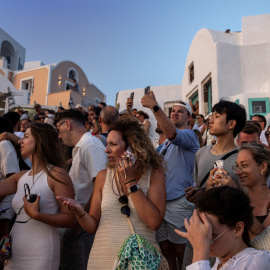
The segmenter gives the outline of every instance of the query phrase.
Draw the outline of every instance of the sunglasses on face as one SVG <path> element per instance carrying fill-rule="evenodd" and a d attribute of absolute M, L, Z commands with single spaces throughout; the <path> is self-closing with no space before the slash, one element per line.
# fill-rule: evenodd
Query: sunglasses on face
<path fill-rule="evenodd" d="M 124 195 L 125 196 L 121 196 L 119 197 L 119 201 L 122 205 L 123 204 L 125 205 L 121 207 L 121 213 L 127 216 L 128 218 L 130 215 L 130 207 L 128 205 L 128 198 Z"/>
<path fill-rule="evenodd" d="M 266 138 L 267 137 L 270 135 L 270 131 L 266 131 L 265 134 Z"/>

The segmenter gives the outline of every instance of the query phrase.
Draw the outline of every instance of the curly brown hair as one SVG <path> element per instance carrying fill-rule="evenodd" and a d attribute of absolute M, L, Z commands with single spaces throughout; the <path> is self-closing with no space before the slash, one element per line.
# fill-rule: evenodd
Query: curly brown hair
<path fill-rule="evenodd" d="M 118 120 L 113 123 L 109 131 L 109 132 L 113 130 L 122 133 L 122 138 L 126 145 L 126 150 L 129 146 L 136 159 L 136 168 L 137 172 L 142 173 L 142 174 L 146 172 L 148 168 L 152 167 L 153 169 L 157 169 L 164 172 L 164 159 L 160 154 L 156 152 L 149 137 L 146 133 L 142 126 L 136 119 L 130 117 L 126 117 Z"/>

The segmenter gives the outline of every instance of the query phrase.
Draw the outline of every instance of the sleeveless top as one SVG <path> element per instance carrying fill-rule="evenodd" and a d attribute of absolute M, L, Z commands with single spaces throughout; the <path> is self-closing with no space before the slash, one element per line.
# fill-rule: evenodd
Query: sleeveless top
<path fill-rule="evenodd" d="M 57 228 L 31 218 L 25 213 L 24 208 L 20 209 L 23 205 L 23 198 L 25 194 L 24 189 L 24 185 L 26 182 L 29 186 L 31 194 L 40 194 L 40 203 L 39 201 L 40 213 L 56 214 L 60 212 L 59 206 L 56 200 L 53 192 L 48 185 L 47 176 L 46 172 L 43 170 L 34 176 L 34 186 L 33 183 L 33 176 L 29 176 L 29 170 L 18 180 L 17 191 L 12 201 L 12 205 L 16 213 L 20 212 L 15 221 L 21 221 L 26 223 L 15 223 L 12 229 L 12 256 L 10 261 L 6 267 L 5 265 L 5 270 L 16 270 L 20 269 L 37 270 L 35 269 L 44 270 L 59 270 L 60 254 L 60 238 Z"/>
<path fill-rule="evenodd" d="M 125 240 L 132 234 L 128 223 L 127 216 L 121 213 L 121 208 L 123 205 L 118 201 L 119 197 L 112 192 L 112 184 L 116 192 L 117 188 L 113 179 L 114 172 L 113 169 L 107 169 L 107 174 L 102 194 L 101 211 L 101 218 L 95 237 L 93 246 L 91 250 L 87 269 L 96 270 L 112 269 L 117 258 L 118 253 Z M 151 245 L 156 243 L 155 235 L 155 231 L 147 227 L 142 221 L 138 215 L 134 206 L 131 196 L 128 196 L 128 204 L 131 210 L 130 219 L 134 228 L 134 232 L 141 235 L 147 239 Z M 147 197 L 147 192 L 149 188 L 150 184 L 151 169 L 149 169 L 141 178 L 138 183 L 141 189 Z"/>

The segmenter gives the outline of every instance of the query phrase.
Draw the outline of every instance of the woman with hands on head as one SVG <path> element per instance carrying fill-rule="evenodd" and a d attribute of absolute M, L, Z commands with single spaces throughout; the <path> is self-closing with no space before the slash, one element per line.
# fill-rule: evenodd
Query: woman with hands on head
<path fill-rule="evenodd" d="M 90 233 L 96 232 L 95 238 L 88 263 L 88 269 L 102 270 L 107 269 L 113 269 L 119 251 L 124 242 L 132 233 L 126 216 L 130 216 L 130 220 L 134 228 L 135 233 L 144 237 L 151 244 L 155 244 L 155 231 L 161 224 L 164 216 L 166 201 L 165 180 L 162 157 L 154 150 L 150 140 L 137 120 L 129 118 L 123 118 L 113 123 L 108 135 L 107 140 L 108 145 L 105 150 L 108 156 L 108 160 L 107 169 L 99 172 L 96 178 L 89 214 L 76 202 L 68 198 L 58 197 L 75 216 L 83 229 Z"/>
<path fill-rule="evenodd" d="M 188 222 L 185 218 L 185 225 L 187 232 L 182 232 L 176 229 L 175 231 L 181 236 L 187 238 L 193 246 L 193 263 L 186 270 L 202 270 L 215 269 L 228 270 L 232 269 L 261 270 L 268 270 L 270 266 L 270 254 L 266 251 L 260 251 L 250 247 L 249 231 L 253 222 L 252 208 L 248 196 L 242 191 L 228 186 L 224 186 L 207 190 L 197 203 L 197 208 Z M 209 259 L 210 256 L 217 257 L 214 265 L 211 269 Z"/>
<path fill-rule="evenodd" d="M 15 193 L 12 204 L 17 216 L 11 232 L 12 240 L 12 256 L 5 269 L 10 270 L 24 269 L 31 270 L 58 270 L 60 259 L 60 239 L 57 227 L 74 227 L 76 220 L 74 217 L 66 208 L 63 203 L 56 200 L 56 196 L 61 196 L 74 197 L 73 185 L 66 171 L 63 169 L 64 163 L 59 146 L 60 144 L 57 132 L 51 125 L 36 123 L 30 125 L 26 131 L 23 138 L 19 141 L 21 148 L 21 155 L 25 158 L 30 158 L 32 165 L 32 170 L 28 171 L 22 171 L 14 174 L 4 181 L 0 183 L 0 196 L 4 196 Z M 30 194 L 34 195 L 30 203 Z"/>

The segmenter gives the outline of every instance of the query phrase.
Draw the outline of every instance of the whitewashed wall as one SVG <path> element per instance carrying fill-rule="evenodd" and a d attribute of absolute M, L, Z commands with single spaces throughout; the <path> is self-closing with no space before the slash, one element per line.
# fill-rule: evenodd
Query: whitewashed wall
<path fill-rule="evenodd" d="M 155 130 L 156 126 L 156 121 L 154 116 L 151 110 L 142 106 L 141 101 L 141 99 L 144 94 L 144 88 L 140 88 L 138 89 L 124 90 L 119 92 L 117 97 L 116 104 L 119 103 L 120 106 L 119 109 L 120 112 L 125 109 L 126 109 L 126 102 L 131 93 L 134 92 L 134 104 L 133 108 L 135 108 L 138 110 L 143 110 L 149 115 L 152 129 Z M 151 87 L 150 90 L 154 92 L 157 101 L 161 107 L 163 110 L 164 108 L 164 103 L 172 101 L 181 100 L 182 98 L 182 89 L 181 85 L 166 85 L 164 86 L 159 86 Z"/>
<path fill-rule="evenodd" d="M 203 102 L 203 95 L 202 83 L 207 76 L 211 73 L 212 83 L 212 104 L 218 102 L 220 98 L 227 97 L 234 101 L 239 98 L 240 103 L 244 105 L 249 116 L 249 109 L 248 98 L 265 98 L 270 97 L 270 37 L 269 33 L 270 25 L 270 14 L 245 17 L 242 20 L 242 32 L 225 33 L 224 31 L 217 31 L 206 29 L 199 30 L 192 41 L 188 54 L 185 66 L 184 76 L 182 82 L 182 91 L 183 95 L 182 99 L 186 99 L 198 88 L 199 101 L 201 105 Z M 194 80 L 191 84 L 189 81 L 189 67 L 192 62 L 194 63 Z M 270 115 L 266 115 L 267 120 L 270 120 Z M 200 106 L 200 112 L 202 112 L 202 106 Z"/>

